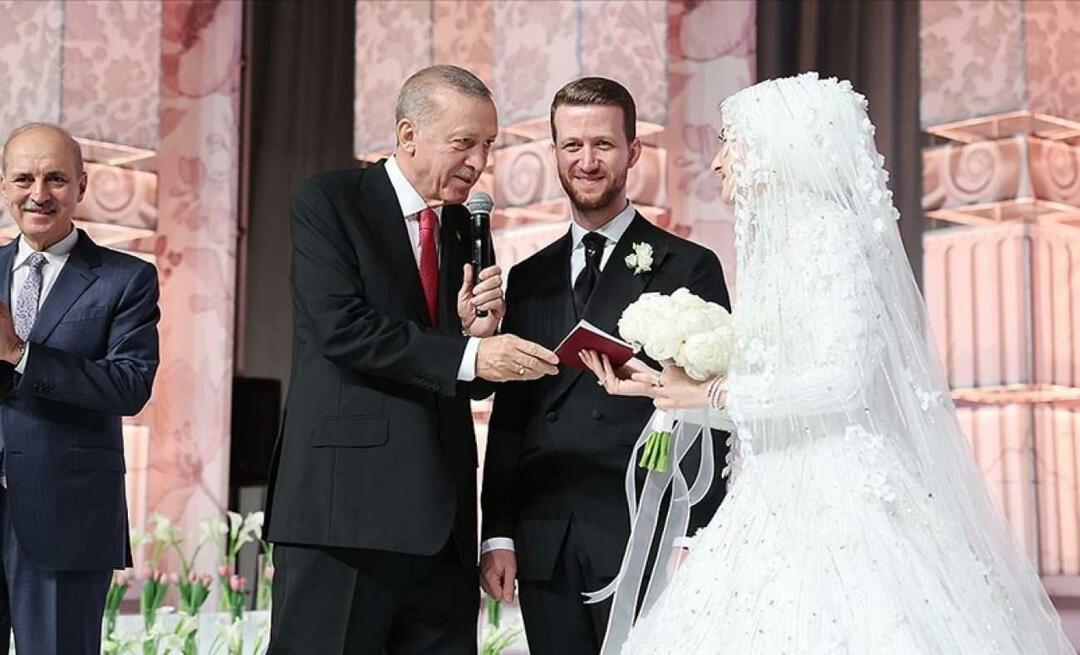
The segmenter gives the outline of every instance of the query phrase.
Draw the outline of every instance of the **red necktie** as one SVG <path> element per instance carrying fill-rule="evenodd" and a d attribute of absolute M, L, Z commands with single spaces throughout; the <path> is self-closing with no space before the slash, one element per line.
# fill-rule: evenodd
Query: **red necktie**
<path fill-rule="evenodd" d="M 437 216 L 431 208 L 426 208 L 421 211 L 419 216 L 420 230 L 420 254 L 419 273 L 431 323 L 433 327 L 438 327 L 438 264 L 436 246 Z"/>

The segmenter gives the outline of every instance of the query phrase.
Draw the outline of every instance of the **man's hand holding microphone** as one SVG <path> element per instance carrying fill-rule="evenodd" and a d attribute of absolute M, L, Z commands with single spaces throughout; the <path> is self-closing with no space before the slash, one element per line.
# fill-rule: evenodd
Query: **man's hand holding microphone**
<path fill-rule="evenodd" d="M 477 377 L 493 382 L 532 380 L 557 373 L 558 358 L 555 353 L 535 343 L 510 334 L 495 335 L 505 311 L 502 274 L 500 267 L 492 264 L 493 256 L 490 234 L 491 197 L 484 193 L 476 193 L 465 203 L 470 212 L 470 237 L 473 253 L 473 263 L 464 265 L 463 283 L 457 297 L 457 309 L 463 333 L 481 339 L 477 352 L 476 369 Z M 477 268 L 480 272 L 474 281 L 474 272 Z"/>

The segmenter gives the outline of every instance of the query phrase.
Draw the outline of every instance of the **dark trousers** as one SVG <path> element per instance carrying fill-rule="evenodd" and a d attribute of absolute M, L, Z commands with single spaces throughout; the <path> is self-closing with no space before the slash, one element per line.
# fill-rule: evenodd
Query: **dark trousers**
<path fill-rule="evenodd" d="M 432 557 L 379 551 L 276 544 L 274 552 L 275 571 L 270 642 L 267 655 L 425 655 L 474 655 L 477 651 L 477 623 L 479 607 L 478 573 L 474 563 L 464 564 L 451 544 Z"/>
<path fill-rule="evenodd" d="M 595 655 L 601 648 L 611 606 L 611 599 L 595 604 L 586 605 L 583 593 L 596 591 L 610 582 L 612 577 L 597 575 L 584 548 L 583 537 L 571 521 L 557 558 L 551 579 L 542 581 L 530 580 L 519 580 L 520 603 L 531 655 Z"/>
<path fill-rule="evenodd" d="M 0 654 L 7 655 L 9 648 L 9 634 L 13 628 L 17 653 L 29 655 L 99 655 L 101 646 L 101 632 L 104 607 L 112 571 L 57 572 L 38 569 L 27 560 L 19 545 L 8 510 L 7 490 L 0 486 L 0 564 L 3 570 L 0 576 Z"/>

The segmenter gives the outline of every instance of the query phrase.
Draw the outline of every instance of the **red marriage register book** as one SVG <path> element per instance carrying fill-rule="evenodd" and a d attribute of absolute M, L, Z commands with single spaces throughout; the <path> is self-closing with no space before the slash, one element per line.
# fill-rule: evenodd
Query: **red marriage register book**
<path fill-rule="evenodd" d="M 578 353 L 583 350 L 592 350 L 602 354 L 606 354 L 613 367 L 618 368 L 627 362 L 633 356 L 634 351 L 631 345 L 607 333 L 586 321 L 582 319 L 571 331 L 556 348 L 555 352 L 559 359 L 560 364 L 579 369 L 587 370 Z"/>

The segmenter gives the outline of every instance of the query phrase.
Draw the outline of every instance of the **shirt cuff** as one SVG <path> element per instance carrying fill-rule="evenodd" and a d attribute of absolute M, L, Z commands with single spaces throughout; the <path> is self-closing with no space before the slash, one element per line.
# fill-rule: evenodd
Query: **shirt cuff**
<path fill-rule="evenodd" d="M 457 380 L 463 382 L 470 382 L 476 379 L 476 361 L 480 338 L 476 337 L 470 337 L 466 346 L 458 372 L 457 376 Z"/>
<path fill-rule="evenodd" d="M 481 555 L 494 550 L 508 550 L 515 553 L 515 547 L 514 540 L 510 538 L 500 537 L 495 537 L 483 541 L 480 548 L 480 553 Z"/>
<path fill-rule="evenodd" d="M 673 547 L 680 548 L 689 549 L 693 541 L 693 537 L 681 537 L 673 539 Z"/>
<path fill-rule="evenodd" d="M 30 347 L 30 342 L 24 342 L 24 346 L 21 358 L 14 368 L 14 371 L 21 375 L 25 373 L 24 372 L 28 358 Z"/>

